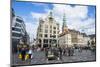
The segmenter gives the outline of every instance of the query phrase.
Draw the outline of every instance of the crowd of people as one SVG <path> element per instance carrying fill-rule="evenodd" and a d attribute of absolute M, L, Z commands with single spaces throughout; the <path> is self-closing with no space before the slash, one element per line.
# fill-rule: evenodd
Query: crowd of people
<path fill-rule="evenodd" d="M 26 45 L 21 45 L 21 47 L 18 47 L 17 54 L 18 52 L 18 57 L 23 61 L 28 60 L 26 59 L 31 59 L 32 57 L 32 48 Z"/>
<path fill-rule="evenodd" d="M 47 57 L 49 51 L 51 51 L 54 55 L 55 57 L 56 55 L 56 59 L 58 57 L 61 61 L 62 59 L 62 57 L 65 56 L 73 56 L 74 54 L 74 49 L 76 48 L 72 47 L 65 48 L 59 47 L 48 47 L 50 48 L 46 48 L 44 49 L 46 56 Z M 49 58 L 47 58 L 47 59 L 48 59 Z"/>
<path fill-rule="evenodd" d="M 82 53 L 84 49 L 85 50 L 87 51 L 88 50 L 92 51 L 92 50 L 88 48 L 90 47 L 84 47 L 80 46 L 76 48 L 73 46 L 70 47 L 53 47 L 45 48 L 45 50 L 44 50 L 47 58 L 48 52 L 48 51 L 52 51 L 54 55 L 60 59 L 61 61 L 63 58 L 63 56 L 74 56 L 75 54 L 76 49 L 79 53 Z"/>
<path fill-rule="evenodd" d="M 53 52 L 54 56 L 58 57 L 61 61 L 62 59 L 62 57 L 65 56 L 74 56 L 75 54 L 75 50 L 76 48 L 74 46 L 70 47 L 65 47 L 67 48 L 63 47 L 53 47 L 55 46 L 51 47 L 47 47 L 43 49 L 44 48 L 36 47 L 32 47 L 24 45 L 20 46 L 22 47 L 18 47 L 18 56 L 21 60 L 22 58 L 22 61 L 29 59 L 32 59 L 33 56 L 31 55 L 35 53 L 32 52 L 35 50 L 38 52 L 39 51 L 44 51 L 45 53 L 46 58 L 48 54 L 48 50 L 49 51 Z M 79 52 L 82 52 L 83 48 L 82 50 L 82 47 L 78 47 L 80 48 L 77 48 Z"/>

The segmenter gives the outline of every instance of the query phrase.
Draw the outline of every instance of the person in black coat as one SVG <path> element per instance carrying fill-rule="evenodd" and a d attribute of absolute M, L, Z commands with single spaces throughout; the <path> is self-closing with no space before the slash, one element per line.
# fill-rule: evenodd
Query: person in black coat
<path fill-rule="evenodd" d="M 68 47 L 68 56 L 71 56 L 71 49 L 72 48 Z"/>
<path fill-rule="evenodd" d="M 62 49 L 63 48 L 59 47 L 60 56 L 60 60 L 62 60 Z"/>
<path fill-rule="evenodd" d="M 21 53 L 22 57 L 22 61 L 26 60 L 25 59 L 26 52 L 25 48 L 22 48 Z"/>

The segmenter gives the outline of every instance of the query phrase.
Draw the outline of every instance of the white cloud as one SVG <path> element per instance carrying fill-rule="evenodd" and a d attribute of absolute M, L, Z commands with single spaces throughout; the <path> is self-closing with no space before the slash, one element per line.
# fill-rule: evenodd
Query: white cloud
<path fill-rule="evenodd" d="M 90 33 L 95 34 L 95 27 L 88 29 L 87 32 L 88 34 L 92 34 Z"/>
<path fill-rule="evenodd" d="M 32 22 L 28 22 L 30 23 L 26 23 L 26 29 L 30 37 L 31 42 L 33 39 L 34 37 L 35 39 L 37 32 L 36 34 L 37 30 L 37 25 L 32 24 Z"/>
<path fill-rule="evenodd" d="M 88 11 L 87 6 L 76 6 L 72 7 L 71 5 L 63 5 L 56 4 L 52 5 L 54 6 L 53 10 L 52 10 L 55 18 L 58 23 L 59 21 L 60 27 L 60 31 L 62 26 L 63 20 L 62 22 L 64 13 L 66 16 L 66 22 L 69 28 L 74 29 L 72 28 L 76 29 L 78 27 L 79 29 L 80 25 L 79 28 L 77 25 L 83 24 L 81 23 L 81 19 L 83 19 L 87 18 L 87 13 Z"/>
<path fill-rule="evenodd" d="M 86 6 L 78 6 L 80 5 L 76 6 L 73 7 L 69 5 L 65 5 L 53 4 L 53 6 L 54 6 L 52 11 L 53 13 L 53 15 L 55 19 L 60 25 L 60 32 L 61 30 L 61 29 L 63 21 L 62 22 L 64 13 L 66 14 L 66 22 L 68 26 L 68 28 L 75 29 L 81 31 L 83 28 L 85 33 L 86 32 L 88 34 L 96 33 L 95 32 L 95 18 L 92 18 L 88 17 L 88 7 Z M 40 17 L 44 19 L 45 18 L 46 18 L 48 14 L 51 10 L 46 7 L 46 9 L 47 9 L 45 13 L 39 13 L 31 12 L 32 17 L 34 18 L 32 19 L 36 21 L 32 21 L 36 24 L 28 23 L 26 23 L 26 25 L 27 29 L 30 34 L 30 35 L 32 39 L 33 34 L 35 38 L 36 37 L 37 29 L 39 23 L 39 19 Z"/>
<path fill-rule="evenodd" d="M 35 18 L 37 22 L 38 20 L 39 22 L 39 18 L 46 18 L 47 14 L 48 13 L 39 13 L 31 12 L 31 14 L 34 20 Z"/>
<path fill-rule="evenodd" d="M 72 7 L 71 5 L 64 5 L 54 4 L 54 8 L 53 9 L 54 13 L 58 15 L 58 16 L 62 16 L 65 12 L 67 18 L 79 18 L 83 19 L 87 17 L 87 13 L 88 11 L 87 6 L 76 6 Z"/>
<path fill-rule="evenodd" d="M 87 18 L 87 19 L 83 21 L 84 20 L 78 19 L 69 19 L 71 20 L 68 19 L 70 24 L 69 24 L 70 29 L 71 28 L 74 28 L 78 30 L 79 29 L 83 29 L 87 28 L 87 29 L 94 25 L 95 23 L 95 19 L 91 18 Z M 70 23 L 70 22 L 71 22 L 72 23 Z"/>
<path fill-rule="evenodd" d="M 71 5 L 64 5 L 54 4 L 53 12 L 56 19 L 62 27 L 62 18 L 65 12 L 66 18 L 66 22 L 68 26 L 68 28 L 75 29 L 81 31 L 82 29 L 86 30 L 84 32 L 88 33 L 86 34 L 91 34 L 95 32 L 94 27 L 95 29 L 95 18 L 92 18 L 88 17 L 88 6 L 80 6 L 80 5 L 72 7 Z M 91 26 L 91 31 L 93 32 L 89 32 L 90 30 L 90 28 Z M 60 29 L 61 31 L 61 26 Z"/>

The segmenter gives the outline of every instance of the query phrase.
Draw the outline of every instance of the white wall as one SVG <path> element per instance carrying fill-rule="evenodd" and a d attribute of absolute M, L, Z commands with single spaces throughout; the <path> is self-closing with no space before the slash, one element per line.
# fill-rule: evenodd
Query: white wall
<path fill-rule="evenodd" d="M 65 35 L 64 35 L 60 37 L 59 38 L 59 45 L 62 46 L 60 45 L 65 45 L 66 43 L 66 47 L 68 44 L 68 46 L 72 46 L 71 39 L 71 34 L 67 34 Z"/>

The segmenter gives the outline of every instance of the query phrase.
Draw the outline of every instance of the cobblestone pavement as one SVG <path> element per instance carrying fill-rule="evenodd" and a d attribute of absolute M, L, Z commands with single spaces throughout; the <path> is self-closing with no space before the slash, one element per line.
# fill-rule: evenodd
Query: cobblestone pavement
<path fill-rule="evenodd" d="M 21 65 L 34 64 L 40 64 L 53 63 L 60 63 L 67 62 L 65 63 L 69 62 L 73 62 L 86 61 L 95 61 L 96 60 L 95 53 L 90 51 L 91 50 L 84 50 L 81 52 L 80 53 L 77 49 L 76 51 L 75 49 L 74 56 L 64 56 L 63 55 L 62 60 L 51 60 L 47 61 L 45 57 L 45 52 L 41 51 L 37 51 L 39 52 L 35 51 L 33 52 L 33 56 L 32 60 L 22 61 L 19 59 L 18 58 L 16 54 L 14 54 L 12 58 L 14 66 L 15 65 Z"/>

